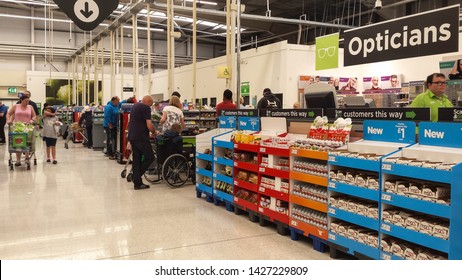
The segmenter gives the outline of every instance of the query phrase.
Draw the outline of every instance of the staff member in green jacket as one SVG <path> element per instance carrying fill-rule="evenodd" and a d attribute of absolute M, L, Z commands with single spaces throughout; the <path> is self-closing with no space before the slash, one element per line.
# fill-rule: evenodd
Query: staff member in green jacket
<path fill-rule="evenodd" d="M 438 122 L 438 108 L 445 107 L 453 107 L 453 105 L 450 101 L 445 94 L 446 88 L 446 78 L 444 74 L 440 73 L 433 73 L 427 77 L 426 81 L 426 85 L 427 89 L 424 93 L 419 94 L 412 102 L 408 107 L 419 107 L 430 108 L 431 120 L 433 122 Z"/>

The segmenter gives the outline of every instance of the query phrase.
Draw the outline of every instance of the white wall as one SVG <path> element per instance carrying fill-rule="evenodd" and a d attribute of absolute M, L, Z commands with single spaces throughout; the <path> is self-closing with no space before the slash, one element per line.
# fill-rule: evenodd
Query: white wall
<path fill-rule="evenodd" d="M 246 51 L 241 53 L 241 82 L 250 82 L 250 96 L 257 95 L 259 98 L 264 88 L 269 87 L 275 92 L 283 92 L 286 90 L 287 64 L 287 42 L 282 42 L 275 44 Z M 208 60 L 203 62 L 197 63 L 197 98 L 204 98 L 217 97 L 217 101 L 221 101 L 223 92 L 226 88 L 226 79 L 217 78 L 217 67 L 226 65 L 226 55 L 218 58 Z M 193 96 L 192 65 L 175 68 L 174 89 L 180 92 L 183 99 L 191 100 Z M 167 71 L 162 71 L 153 74 L 153 89 L 152 94 L 164 94 L 164 98 L 167 99 L 169 95 L 168 91 Z"/>
<path fill-rule="evenodd" d="M 292 45 L 282 42 L 256 49 L 248 50 L 241 53 L 241 82 L 250 82 L 250 95 L 260 98 L 263 88 L 268 87 L 274 92 L 284 92 L 284 108 L 291 108 L 293 103 L 297 101 L 298 79 L 299 75 L 311 75 L 345 77 L 355 76 L 359 78 L 358 89 L 363 90 L 362 77 L 375 75 L 382 76 L 393 74 L 403 74 L 403 82 L 423 80 L 432 72 L 439 72 L 439 62 L 450 56 L 462 56 L 462 34 L 459 34 L 459 52 L 390 61 L 345 67 L 343 65 L 343 49 L 340 49 L 339 58 L 339 68 L 319 71 L 315 71 L 315 46 L 308 46 Z M 225 56 L 197 63 L 197 97 L 216 97 L 220 101 L 225 85 L 225 80 L 217 78 L 216 66 L 226 65 Z M 192 66 L 183 66 L 175 70 L 175 89 L 179 90 L 183 98 L 191 100 L 192 96 Z M 154 88 L 153 93 L 166 93 L 167 89 L 167 71 L 162 71 L 154 74 L 153 80 Z"/>

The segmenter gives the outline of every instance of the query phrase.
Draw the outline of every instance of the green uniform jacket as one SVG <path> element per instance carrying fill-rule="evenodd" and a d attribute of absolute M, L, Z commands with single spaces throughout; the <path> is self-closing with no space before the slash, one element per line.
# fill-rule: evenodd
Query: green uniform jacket
<path fill-rule="evenodd" d="M 423 93 L 419 94 L 412 102 L 409 106 L 410 107 L 417 107 L 430 108 L 431 120 L 433 122 L 437 122 L 438 120 L 438 108 L 442 108 L 453 107 L 451 101 L 447 98 L 446 94 L 445 96 L 444 94 L 442 98 L 438 98 L 433 92 L 428 89 Z"/>

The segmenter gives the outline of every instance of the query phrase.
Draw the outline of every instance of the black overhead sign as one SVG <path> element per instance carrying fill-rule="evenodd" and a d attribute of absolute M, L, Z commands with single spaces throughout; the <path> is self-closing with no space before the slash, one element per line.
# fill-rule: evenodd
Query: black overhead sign
<path fill-rule="evenodd" d="M 63 12 L 81 29 L 86 31 L 90 31 L 94 29 L 116 9 L 119 3 L 119 0 L 53 0 Z"/>
<path fill-rule="evenodd" d="M 447 122 L 462 122 L 462 108 L 458 107 L 459 108 L 453 107 L 455 108 L 438 108 L 438 121 Z"/>
<path fill-rule="evenodd" d="M 241 116 L 254 117 L 258 117 L 258 110 L 256 109 L 244 109 L 228 110 L 224 109 L 219 111 L 219 116 Z"/>
<path fill-rule="evenodd" d="M 454 5 L 449 7 L 443 8 L 383 22 L 376 24 L 345 31 L 344 36 L 344 65 L 348 66 L 369 63 L 430 55 L 453 52 L 457 52 L 459 45 L 458 41 L 459 37 L 459 5 Z"/>
<path fill-rule="evenodd" d="M 349 108 L 347 109 L 326 109 L 326 116 L 330 119 L 335 119 L 340 117 L 345 118 L 350 118 L 354 121 L 371 120 L 391 120 L 424 121 L 430 121 L 430 108 L 356 108 Z"/>
<path fill-rule="evenodd" d="M 320 109 L 267 109 L 265 115 L 261 115 L 263 116 L 270 117 L 284 117 L 288 119 L 304 119 L 311 118 L 313 119 L 318 116 L 322 116 L 323 111 L 319 108 Z"/>

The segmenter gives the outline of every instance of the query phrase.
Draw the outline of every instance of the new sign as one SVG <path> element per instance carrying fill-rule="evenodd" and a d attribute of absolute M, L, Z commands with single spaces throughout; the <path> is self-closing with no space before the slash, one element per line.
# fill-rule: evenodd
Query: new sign
<path fill-rule="evenodd" d="M 416 126 L 415 122 L 411 121 L 380 121 L 376 120 L 372 121 L 366 119 L 363 124 L 363 136 L 364 140 L 391 142 L 411 143 L 415 143 L 415 134 Z"/>
<path fill-rule="evenodd" d="M 438 146 L 445 147 L 460 148 L 462 147 L 462 143 L 460 140 L 462 137 L 462 127 L 460 123 L 440 123 L 424 122 L 419 125 L 419 143 L 422 145 Z"/>
<path fill-rule="evenodd" d="M 119 3 L 119 0 L 53 0 L 63 12 L 81 29 L 86 31 L 90 31 L 94 29 L 116 9 Z"/>
<path fill-rule="evenodd" d="M 345 31 L 344 36 L 344 65 L 349 66 L 391 60 L 453 52 L 458 52 L 459 24 L 459 10 L 460 4 L 448 7 L 376 24 Z"/>

